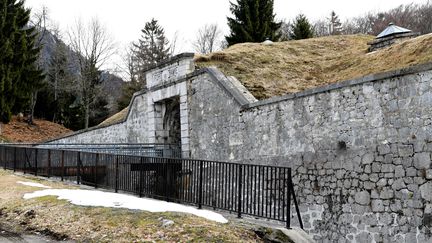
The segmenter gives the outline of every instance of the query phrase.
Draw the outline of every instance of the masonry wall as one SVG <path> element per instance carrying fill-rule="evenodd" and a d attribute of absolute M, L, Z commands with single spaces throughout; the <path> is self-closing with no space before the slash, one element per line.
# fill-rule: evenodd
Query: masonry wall
<path fill-rule="evenodd" d="M 121 123 L 99 128 L 95 127 L 88 130 L 83 130 L 69 136 L 51 141 L 51 143 L 62 144 L 85 143 L 149 143 L 149 136 L 148 131 L 150 131 L 147 116 L 148 112 L 149 114 L 147 103 L 147 97 L 146 93 L 142 93 L 135 96 L 131 105 L 129 115 L 127 120 Z"/>
<path fill-rule="evenodd" d="M 319 242 L 431 242 L 432 210 L 432 171 L 431 164 L 432 140 L 432 69 L 431 65 L 361 78 L 299 93 L 257 102 L 234 80 L 210 69 L 194 73 L 191 59 L 174 63 L 167 62 L 160 68 L 149 72 L 148 78 L 152 80 L 147 91 L 135 94 L 128 117 L 124 122 L 103 128 L 93 129 L 54 141 L 54 143 L 153 143 L 158 141 L 158 113 L 155 105 L 166 99 L 178 97 L 180 104 L 181 137 L 183 156 L 200 159 L 289 166 L 293 168 L 295 185 L 307 231 Z"/>
<path fill-rule="evenodd" d="M 205 75 L 192 81 L 191 88 L 194 92 L 189 95 L 189 117 L 191 157 L 214 160 L 291 166 L 294 171 L 294 181 L 308 232 L 319 242 L 431 242 L 432 210 L 432 176 L 431 163 L 432 141 L 432 71 L 422 71 L 414 74 L 401 75 L 395 73 L 394 77 L 367 81 L 348 82 L 336 88 L 288 96 L 242 107 L 232 96 Z"/>

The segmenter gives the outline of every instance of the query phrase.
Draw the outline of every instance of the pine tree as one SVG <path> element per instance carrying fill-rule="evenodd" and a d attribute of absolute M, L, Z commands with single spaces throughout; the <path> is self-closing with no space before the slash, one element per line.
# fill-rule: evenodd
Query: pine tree
<path fill-rule="evenodd" d="M 34 89 L 42 84 L 44 77 L 41 70 L 37 68 L 36 63 L 40 50 L 39 48 L 35 47 L 36 31 L 28 25 L 30 17 L 30 10 L 24 9 L 24 1 L 8 0 L 0 0 L 0 94 L 0 122 L 9 122 L 13 111 L 21 110 L 27 105 L 32 92 Z"/>
<path fill-rule="evenodd" d="M 333 11 L 332 10 L 329 20 L 329 31 L 330 35 L 337 35 L 341 34 L 342 29 L 342 25 L 340 20 L 337 14 Z"/>
<path fill-rule="evenodd" d="M 279 30 L 281 23 L 275 21 L 275 16 L 273 13 L 273 0 L 238 0 L 237 4 L 231 3 L 230 10 L 234 16 L 234 18 L 228 17 L 228 25 L 231 31 L 230 35 L 226 36 L 226 40 L 230 46 L 237 43 L 250 42 L 262 42 L 268 39 L 274 41 L 278 41 L 280 37 Z"/>
<path fill-rule="evenodd" d="M 305 39 L 314 37 L 313 36 L 313 28 L 304 14 L 299 14 L 295 19 L 294 24 L 293 22 L 290 37 L 295 40 Z"/>
<path fill-rule="evenodd" d="M 38 98 L 35 109 L 35 116 L 42 117 L 64 125 L 64 117 L 63 113 L 65 109 L 68 109 L 68 104 L 65 103 L 66 92 L 71 92 L 73 89 L 71 83 L 73 78 L 68 66 L 69 64 L 67 49 L 66 45 L 56 37 L 55 38 L 56 42 L 52 54 L 47 62 L 46 79 L 45 86 L 39 92 Z"/>
<path fill-rule="evenodd" d="M 144 85 L 145 81 L 145 73 L 149 67 L 156 64 L 170 56 L 170 51 L 169 42 L 165 35 L 164 29 L 159 25 L 157 20 L 153 19 L 146 23 L 144 29 L 141 30 L 142 34 L 141 39 L 139 39 L 138 43 L 134 45 L 133 51 L 135 63 L 137 67 L 138 76 L 138 80 Z"/>

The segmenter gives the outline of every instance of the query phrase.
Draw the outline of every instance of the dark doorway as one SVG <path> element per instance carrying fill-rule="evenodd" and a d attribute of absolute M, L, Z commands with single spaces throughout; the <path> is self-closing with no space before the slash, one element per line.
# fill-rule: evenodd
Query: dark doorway
<path fill-rule="evenodd" d="M 166 99 L 159 102 L 155 103 L 156 129 L 156 142 L 159 143 L 172 144 L 176 144 L 180 146 L 181 142 L 180 112 L 180 106 L 179 97 L 177 96 L 172 98 Z"/>

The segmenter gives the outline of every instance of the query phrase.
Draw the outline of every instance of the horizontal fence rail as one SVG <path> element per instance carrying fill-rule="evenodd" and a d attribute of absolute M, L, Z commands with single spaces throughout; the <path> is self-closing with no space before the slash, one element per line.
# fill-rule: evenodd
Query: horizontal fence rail
<path fill-rule="evenodd" d="M 235 213 L 241 218 L 242 214 L 286 222 L 286 227 L 291 228 L 291 202 L 293 200 L 301 229 L 303 227 L 291 177 L 291 168 L 285 167 L 242 164 L 157 156 L 142 156 L 89 151 L 76 147 L 34 147 L 12 145 L 0 145 L 0 166 L 5 169 L 47 177 L 57 177 L 63 180 L 75 181 L 79 184 L 85 184 L 98 188 L 102 188 L 133 193 L 137 195 L 169 201 L 223 210 Z"/>
<path fill-rule="evenodd" d="M 52 149 L 70 150 L 86 152 L 103 153 L 115 154 L 130 155 L 138 156 L 157 157 L 182 158 L 180 157 L 182 156 L 180 146 L 177 144 L 166 144 L 144 143 L 134 143 L 136 144 L 123 143 L 119 144 L 119 143 L 81 144 L 70 144 L 66 143 L 64 144 L 4 144 L 9 146 L 32 147 Z"/>

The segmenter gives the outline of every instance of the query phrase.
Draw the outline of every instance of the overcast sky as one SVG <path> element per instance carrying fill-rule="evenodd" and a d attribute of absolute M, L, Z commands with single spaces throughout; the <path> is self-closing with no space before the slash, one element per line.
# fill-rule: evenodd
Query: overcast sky
<path fill-rule="evenodd" d="M 50 18 L 59 25 L 60 29 L 64 32 L 78 17 L 86 21 L 96 16 L 104 24 L 120 46 L 124 46 L 140 37 L 140 31 L 146 22 L 153 18 L 157 19 L 166 31 L 166 35 L 170 40 L 177 30 L 179 37 L 179 44 L 181 52 L 193 51 L 190 43 L 195 38 L 196 32 L 202 25 L 209 23 L 217 23 L 227 35 L 228 31 L 226 18 L 229 14 L 229 0 L 26 0 L 27 7 L 37 10 L 44 6 L 48 7 Z M 311 21 L 329 16 L 332 9 L 340 16 L 341 20 L 371 11 L 385 10 L 396 7 L 401 4 L 416 3 L 423 3 L 427 0 L 360 0 L 356 1 L 344 0 L 297 0 L 293 1 L 285 0 L 274 0 L 274 7 L 277 19 L 291 19 L 300 13 L 304 13 Z"/>

